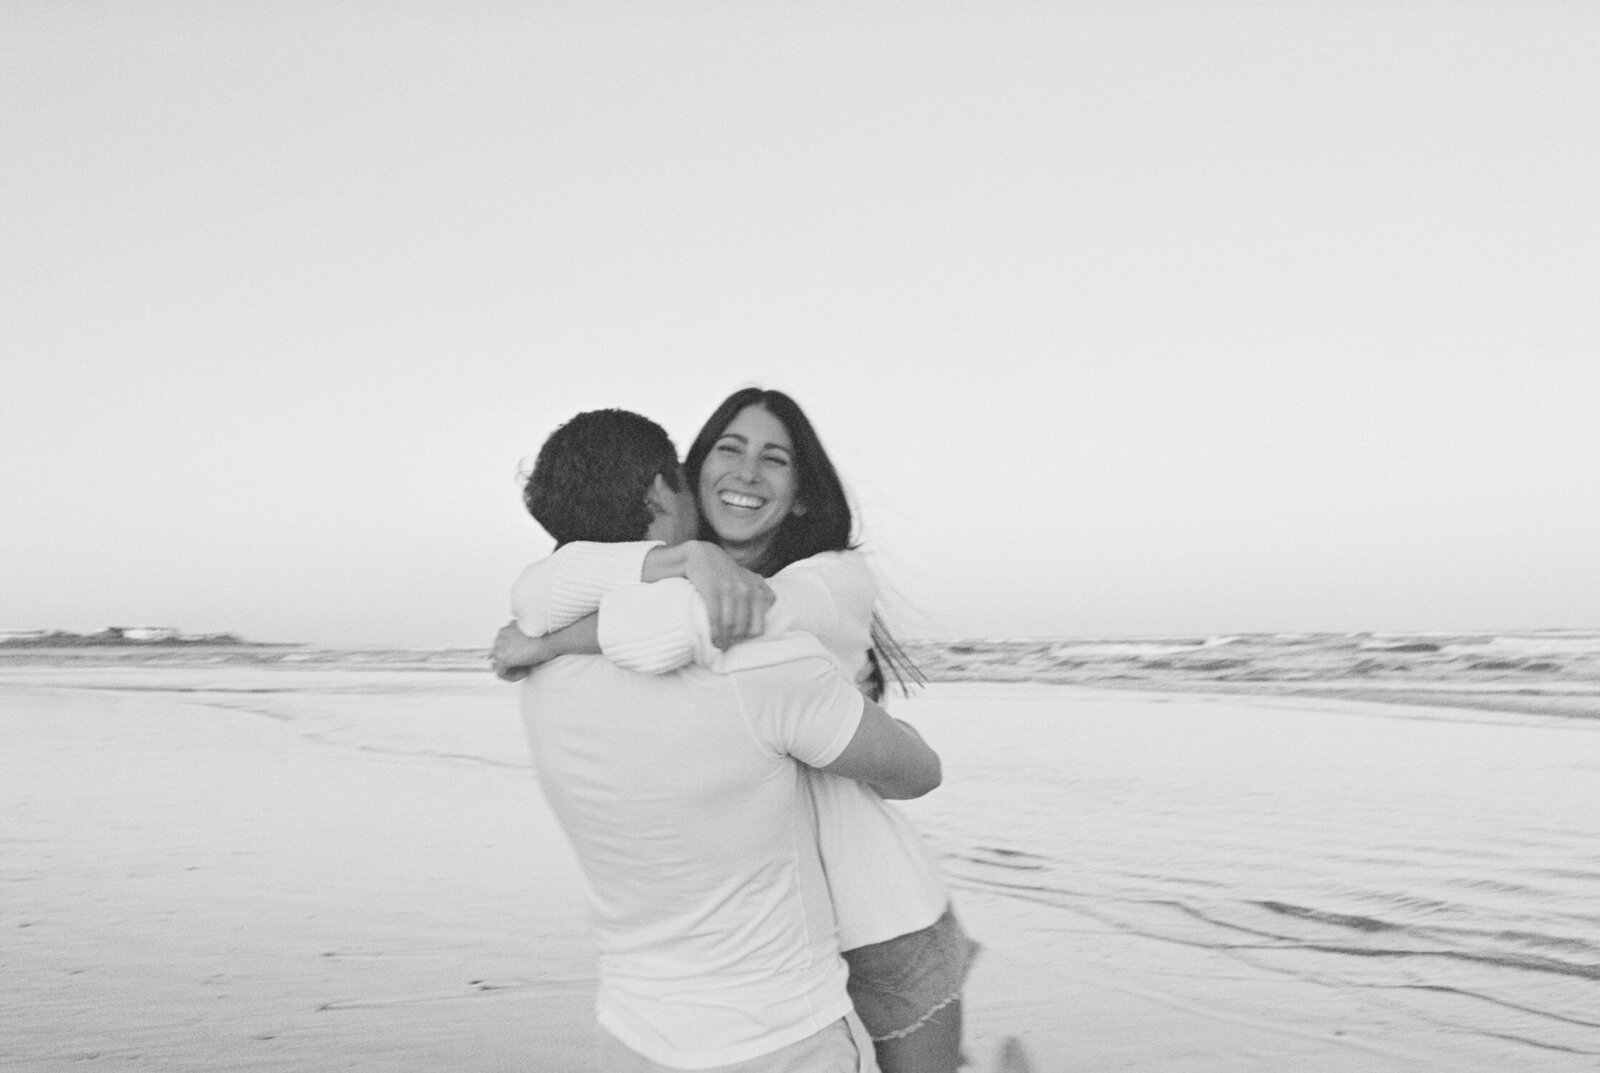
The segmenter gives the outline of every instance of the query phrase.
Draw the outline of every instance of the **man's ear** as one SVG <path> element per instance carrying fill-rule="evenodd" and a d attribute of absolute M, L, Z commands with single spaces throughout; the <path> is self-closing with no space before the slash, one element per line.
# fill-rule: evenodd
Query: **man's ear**
<path fill-rule="evenodd" d="M 673 493 L 665 481 L 663 474 L 657 473 L 651 485 L 647 491 L 646 502 L 653 516 L 660 516 L 669 512 L 671 508 Z"/>

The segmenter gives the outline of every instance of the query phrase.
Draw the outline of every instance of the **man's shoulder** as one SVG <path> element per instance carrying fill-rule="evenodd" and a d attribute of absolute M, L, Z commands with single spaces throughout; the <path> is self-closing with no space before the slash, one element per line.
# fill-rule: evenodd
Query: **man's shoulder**
<path fill-rule="evenodd" d="M 775 638 L 748 641 L 735 646 L 719 656 L 716 664 L 707 670 L 712 677 L 732 684 L 744 703 L 764 709 L 769 703 L 784 711 L 809 710 L 818 706 L 848 708 L 851 702 L 859 704 L 861 696 L 851 680 L 841 670 L 837 659 L 810 634 L 794 633 Z"/>
<path fill-rule="evenodd" d="M 839 675 L 837 659 L 810 634 L 797 632 L 748 640 L 716 654 L 710 665 L 690 664 L 665 673 L 647 674 L 620 667 L 601 654 L 577 654 L 561 656 L 537 668 L 522 684 L 534 690 L 580 688 L 588 692 L 626 683 L 631 690 L 655 688 L 671 692 L 686 687 L 695 692 L 724 690 L 730 683 L 744 688 L 788 690 Z"/>
<path fill-rule="evenodd" d="M 817 639 L 808 633 L 794 632 L 774 637 L 761 637 L 742 642 L 719 654 L 710 670 L 729 675 L 753 675 L 817 661 L 831 668 L 836 665 L 834 659 Z"/>

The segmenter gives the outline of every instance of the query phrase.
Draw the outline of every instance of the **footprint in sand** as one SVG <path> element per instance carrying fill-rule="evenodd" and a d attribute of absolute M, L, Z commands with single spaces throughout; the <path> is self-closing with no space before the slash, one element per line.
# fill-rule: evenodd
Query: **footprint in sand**
<path fill-rule="evenodd" d="M 994 1067 L 994 1073 L 1032 1073 L 1033 1067 L 1021 1042 L 1017 1037 L 1006 1037 L 1000 1045 Z"/>

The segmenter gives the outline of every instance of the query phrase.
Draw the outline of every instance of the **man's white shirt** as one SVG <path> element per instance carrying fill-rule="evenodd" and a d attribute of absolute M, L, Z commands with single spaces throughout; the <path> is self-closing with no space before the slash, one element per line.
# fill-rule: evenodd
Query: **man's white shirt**
<path fill-rule="evenodd" d="M 620 669 L 602 656 L 565 656 L 535 670 L 521 685 L 523 715 L 541 788 L 574 845 L 587 884 L 600 965 L 597 1013 L 601 1026 L 638 1053 L 670 1067 L 701 1068 L 752 1059 L 821 1030 L 850 1011 L 834 918 L 818 854 L 814 811 L 798 765 L 826 766 L 842 752 L 858 728 L 864 700 L 820 644 L 807 635 L 741 644 L 718 661 L 717 671 L 696 665 L 671 674 L 647 676 Z"/>

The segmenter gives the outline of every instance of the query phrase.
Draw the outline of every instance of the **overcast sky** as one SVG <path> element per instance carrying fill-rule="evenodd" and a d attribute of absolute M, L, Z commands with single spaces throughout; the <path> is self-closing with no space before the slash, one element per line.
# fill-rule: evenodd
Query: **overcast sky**
<path fill-rule="evenodd" d="M 513 474 L 555 425 L 579 410 L 619 404 L 656 417 L 683 446 L 726 393 L 750 383 L 787 389 L 808 409 L 857 501 L 865 535 L 909 636 L 1153 635 L 1271 630 L 1477 630 L 1600 625 L 1600 3 L 1511 3 L 650 3 L 104 2 L 6 0 L 0 27 L 0 629 L 148 624 L 334 644 L 485 645 L 506 616 L 509 581 L 551 544 L 522 511 Z"/>

